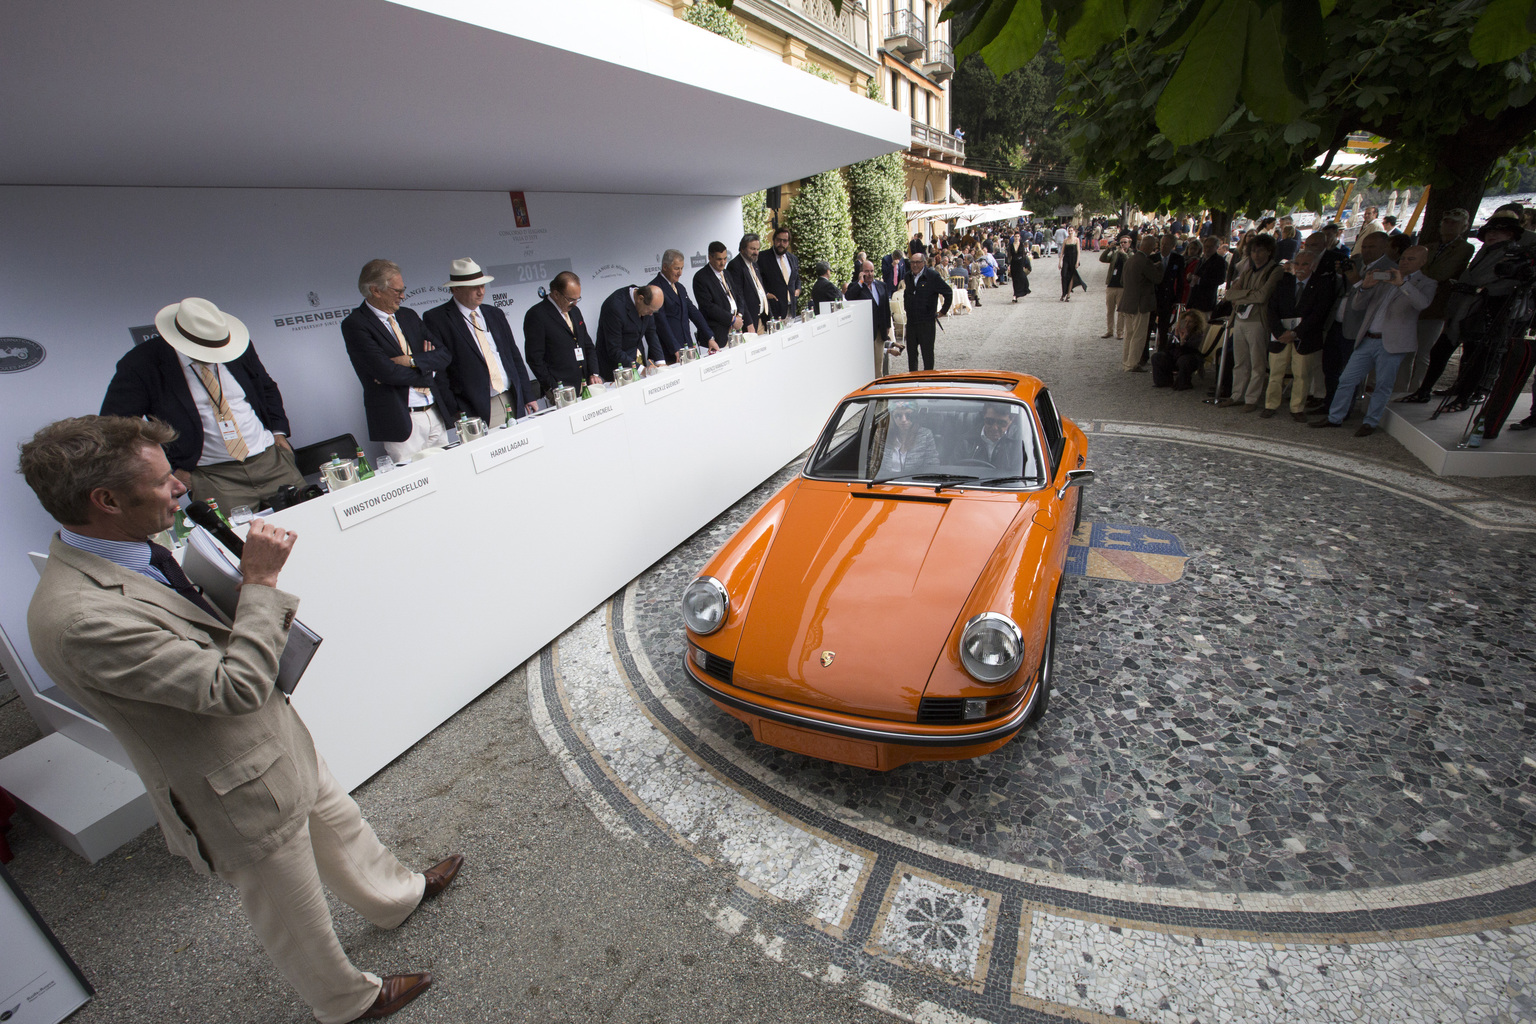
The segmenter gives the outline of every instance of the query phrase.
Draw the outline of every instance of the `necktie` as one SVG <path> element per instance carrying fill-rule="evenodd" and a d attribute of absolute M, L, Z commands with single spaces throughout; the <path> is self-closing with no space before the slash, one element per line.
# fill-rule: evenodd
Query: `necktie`
<path fill-rule="evenodd" d="M 737 304 L 732 291 L 724 276 L 723 272 L 717 272 L 717 276 L 726 295 L 732 314 L 739 313 Z"/>
<path fill-rule="evenodd" d="M 221 423 L 235 424 L 234 416 L 224 392 L 216 367 L 194 360 L 192 364 L 214 405 L 215 419 Z M 238 462 L 242 462 L 249 457 L 249 449 L 236 427 L 234 437 L 223 437 L 225 446 L 231 458 Z"/>
<path fill-rule="evenodd" d="M 407 342 L 394 316 L 388 314 L 387 319 L 390 327 L 401 349 L 402 354 L 411 358 L 412 354 Z M 422 396 L 430 396 L 430 388 L 419 387 L 412 389 Z"/>
<path fill-rule="evenodd" d="M 507 384 L 498 353 L 493 346 L 490 337 L 482 328 L 479 321 L 478 309 L 470 311 L 470 322 L 483 358 L 489 371 L 491 392 L 492 397 L 507 391 Z"/>
<path fill-rule="evenodd" d="M 150 541 L 150 564 L 166 578 L 168 587 L 219 621 L 223 621 L 222 617 L 194 586 L 174 557 L 170 549 Z"/>

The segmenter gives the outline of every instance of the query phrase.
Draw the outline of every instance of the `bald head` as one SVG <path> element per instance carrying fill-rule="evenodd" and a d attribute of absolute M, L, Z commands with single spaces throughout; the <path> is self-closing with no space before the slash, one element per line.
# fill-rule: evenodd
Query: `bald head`
<path fill-rule="evenodd" d="M 1405 250 L 1398 262 L 1399 269 L 1404 277 L 1422 268 L 1428 262 L 1429 254 L 1427 247 L 1420 245 L 1414 245 Z"/>

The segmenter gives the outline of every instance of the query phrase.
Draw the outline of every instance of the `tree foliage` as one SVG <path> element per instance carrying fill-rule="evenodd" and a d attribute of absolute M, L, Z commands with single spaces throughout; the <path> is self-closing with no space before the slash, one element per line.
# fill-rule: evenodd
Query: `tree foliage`
<path fill-rule="evenodd" d="M 731 5 L 696 1 L 684 12 L 683 20 L 687 22 L 743 45 L 748 45 L 747 37 L 739 22 L 728 11 Z"/>
<path fill-rule="evenodd" d="M 850 279 L 855 248 L 852 236 L 849 193 L 840 170 L 834 169 L 804 179 L 797 194 L 784 214 L 783 224 L 791 231 L 795 250 L 799 257 L 804 274 L 819 261 L 826 260 L 833 269 L 833 280 L 845 282 Z M 805 288 L 804 299 L 809 300 L 809 288 Z"/>
<path fill-rule="evenodd" d="M 845 173 L 850 209 L 852 240 L 856 249 L 864 251 L 878 263 L 878 256 L 903 248 L 907 237 L 903 206 L 907 194 L 905 162 L 901 153 L 895 152 L 847 166 Z"/>

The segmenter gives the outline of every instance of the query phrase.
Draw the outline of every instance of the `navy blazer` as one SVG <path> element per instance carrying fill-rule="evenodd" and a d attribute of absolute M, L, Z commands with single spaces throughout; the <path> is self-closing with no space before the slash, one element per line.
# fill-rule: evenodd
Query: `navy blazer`
<path fill-rule="evenodd" d="M 1333 320 L 1337 278 L 1333 275 L 1321 275 L 1314 270 L 1297 295 L 1296 278 L 1292 275 L 1284 275 L 1272 294 L 1269 302 L 1271 335 L 1277 341 L 1286 329 L 1280 322 L 1282 318 L 1299 318 L 1301 322 L 1295 327 L 1297 354 L 1306 355 L 1321 351 L 1327 334 Z"/>
<path fill-rule="evenodd" d="M 599 371 L 604 380 L 612 381 L 615 368 L 620 365 L 631 365 L 638 359 L 660 362 L 666 359 L 655 324 L 655 315 L 640 316 L 630 293 L 630 286 L 623 286 L 611 293 L 602 303 L 599 313 L 597 340 Z"/>
<path fill-rule="evenodd" d="M 720 280 L 711 266 L 705 266 L 696 273 L 693 280 L 695 298 L 701 311 L 712 329 L 714 338 L 719 346 L 726 346 L 732 323 L 731 298 L 735 298 L 740 310 L 740 298 L 736 294 L 734 284 L 729 273 L 724 274 L 726 285 L 730 290 L 730 295 L 721 287 Z"/>
<path fill-rule="evenodd" d="M 569 385 L 579 390 L 599 369 L 598 353 L 579 308 L 573 304 L 569 311 L 571 326 L 567 326 L 554 302 L 547 297 L 530 307 L 524 318 L 524 341 L 528 367 L 546 394 L 559 385 Z M 578 362 L 575 354 L 579 348 L 584 358 Z"/>
<path fill-rule="evenodd" d="M 813 303 L 833 302 L 843 297 L 843 293 L 830 278 L 818 277 L 813 283 L 811 297 Z"/>
<path fill-rule="evenodd" d="M 174 470 L 194 471 L 204 452 L 203 424 L 176 350 L 160 337 L 136 345 L 119 360 L 100 409 L 100 414 L 136 418 L 152 416 L 177 429 L 178 437 L 164 447 L 167 459 Z M 291 434 L 280 391 L 258 358 L 253 344 L 240 357 L 222 365 L 245 391 L 246 401 L 263 425 L 273 433 Z"/>
<path fill-rule="evenodd" d="M 452 359 L 446 372 L 456 403 L 460 409 L 489 423 L 490 373 L 470 326 L 454 299 L 427 311 L 423 321 L 438 345 L 447 345 Z M 526 404 L 540 397 L 532 385 L 505 314 L 494 305 L 482 303 L 478 310 L 499 354 L 514 417 L 520 418 L 526 414 Z"/>
<path fill-rule="evenodd" d="M 906 273 L 906 259 L 895 258 L 891 255 L 885 255 L 881 261 L 881 280 L 890 292 L 894 293 L 899 283 L 904 277 Z"/>
<path fill-rule="evenodd" d="M 748 267 L 746 257 L 740 253 L 727 264 L 725 274 L 734 286 L 737 299 L 745 327 L 757 327 L 764 316 L 768 315 L 768 311 L 762 308 L 751 272 Z M 765 296 L 767 291 L 765 282 L 764 289 Z"/>
<path fill-rule="evenodd" d="M 921 275 L 915 279 L 909 270 L 904 279 L 903 302 L 909 324 L 916 323 L 935 322 L 937 317 L 948 313 L 953 300 L 953 290 L 948 282 L 933 267 L 925 267 Z"/>
<path fill-rule="evenodd" d="M 890 301 L 891 292 L 880 282 L 876 281 L 867 286 L 859 282 L 852 283 L 845 292 L 844 297 L 849 300 L 868 300 L 872 302 L 873 336 L 875 340 L 888 340 L 892 321 Z"/>
<path fill-rule="evenodd" d="M 417 312 L 403 306 L 394 314 L 415 360 L 416 367 L 395 364 L 391 358 L 402 354 L 396 337 L 365 301 L 341 322 L 341 331 L 347 352 L 363 389 L 364 408 L 371 440 L 396 443 L 407 441 L 412 433 L 408 394 L 413 387 L 430 387 L 440 416 L 447 426 L 459 415 L 445 372 L 453 355 L 446 344 L 433 339 L 434 348 L 429 351 L 424 346 L 431 336 Z"/>
<path fill-rule="evenodd" d="M 657 332 L 668 362 L 675 362 L 675 352 L 689 345 L 689 323 L 693 323 L 698 342 L 706 347 L 713 336 L 713 328 L 701 310 L 694 305 L 680 279 L 675 288 L 659 273 L 650 283 L 661 290 L 664 297 L 663 309 L 655 317 Z"/>
<path fill-rule="evenodd" d="M 771 317 L 790 317 L 796 312 L 793 293 L 801 287 L 801 281 L 798 258 L 793 252 L 787 252 L 786 256 L 790 269 L 789 279 L 785 281 L 776 256 L 771 247 L 760 250 L 757 265 L 769 303 L 769 309 L 764 312 Z"/>

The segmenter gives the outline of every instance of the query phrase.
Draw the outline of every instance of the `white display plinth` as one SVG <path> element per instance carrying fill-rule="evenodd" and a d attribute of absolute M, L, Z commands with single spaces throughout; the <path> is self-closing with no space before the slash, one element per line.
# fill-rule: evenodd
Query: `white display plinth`
<path fill-rule="evenodd" d="M 300 535 L 279 585 L 302 598 L 298 616 L 325 639 L 293 698 L 332 771 L 348 790 L 371 776 L 811 445 L 839 397 L 871 380 L 871 320 L 867 301 L 838 314 L 767 337 L 773 348 L 747 362 L 751 344 L 666 370 L 662 375 L 546 415 L 276 515 L 273 520 Z M 686 384 L 647 395 L 648 387 L 674 373 Z M 501 452 L 526 429 L 537 433 L 536 442 Z M 393 492 L 412 484 L 430 492 L 414 498 Z"/>
<path fill-rule="evenodd" d="M 1471 413 L 1444 414 L 1437 420 L 1429 419 L 1440 399 L 1420 405 L 1390 404 L 1382 420 L 1382 427 L 1424 463 L 1434 473 L 1441 476 L 1492 477 L 1536 474 L 1536 433 L 1508 430 L 1508 425 L 1524 418 L 1531 413 L 1531 397 L 1528 391 L 1516 401 L 1498 438 L 1487 440 L 1477 449 L 1459 449 Z"/>

